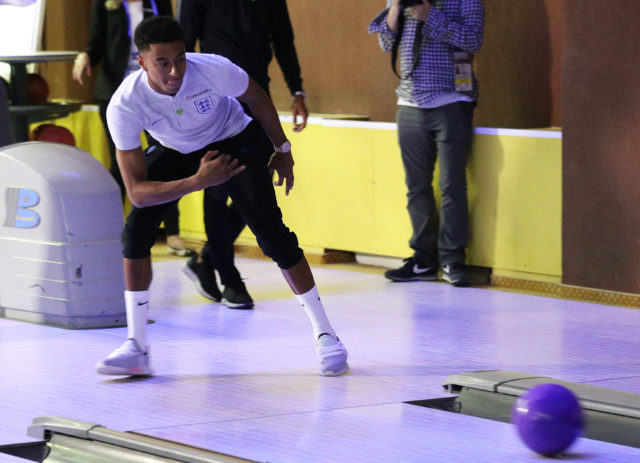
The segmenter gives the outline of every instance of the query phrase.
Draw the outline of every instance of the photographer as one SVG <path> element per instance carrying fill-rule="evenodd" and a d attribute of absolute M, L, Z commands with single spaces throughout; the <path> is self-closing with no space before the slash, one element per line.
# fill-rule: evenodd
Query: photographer
<path fill-rule="evenodd" d="M 479 50 L 482 42 L 484 22 L 483 0 L 387 0 L 387 7 L 374 18 L 369 27 L 369 33 L 378 33 L 381 50 L 391 53 L 392 67 L 400 79 L 400 86 L 396 89 L 398 109 L 396 118 L 399 144 L 406 177 L 408 209 L 413 231 L 409 244 L 415 253 L 400 268 L 387 271 L 384 276 L 393 281 L 437 281 L 440 265 L 445 280 L 456 286 L 466 286 L 471 282 L 465 261 L 468 231 L 468 215 L 466 165 L 473 132 L 472 117 L 478 94 L 477 82 L 473 73 L 473 54 Z M 439 185 L 442 197 L 440 215 L 436 210 L 432 181 L 436 160 L 439 161 L 440 172 Z M 400 59 L 399 71 L 395 68 L 398 50 Z"/>

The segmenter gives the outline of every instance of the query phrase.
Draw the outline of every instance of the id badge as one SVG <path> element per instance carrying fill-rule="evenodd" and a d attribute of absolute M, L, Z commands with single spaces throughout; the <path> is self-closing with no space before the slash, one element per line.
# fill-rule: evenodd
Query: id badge
<path fill-rule="evenodd" d="M 454 55 L 454 74 L 455 90 L 458 92 L 468 92 L 473 90 L 472 56 L 470 53 L 464 52 L 456 52 Z"/>

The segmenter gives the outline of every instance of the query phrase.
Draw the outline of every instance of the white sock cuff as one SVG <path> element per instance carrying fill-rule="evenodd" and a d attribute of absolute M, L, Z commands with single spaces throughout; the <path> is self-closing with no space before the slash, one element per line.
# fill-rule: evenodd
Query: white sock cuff
<path fill-rule="evenodd" d="M 146 332 L 146 328 L 149 306 L 149 290 L 141 291 L 130 291 L 124 290 L 127 321 L 127 337 L 136 340 L 142 349 L 147 349 Z"/>
<path fill-rule="evenodd" d="M 310 302 L 319 300 L 319 295 L 316 284 L 310 290 L 305 293 L 299 295 L 295 295 L 299 302 L 304 305 L 308 305 Z"/>
<path fill-rule="evenodd" d="M 147 303 L 149 302 L 149 296 L 150 292 L 149 290 L 139 291 L 133 291 L 125 290 L 124 292 L 125 302 L 127 305 L 132 304 L 135 308 L 140 302 Z"/>
<path fill-rule="evenodd" d="M 296 297 L 311 321 L 314 333 L 314 337 L 317 341 L 321 333 L 328 333 L 335 337 L 335 333 L 328 319 L 321 301 L 319 297 L 317 287 L 315 286 L 305 293 L 300 295 L 296 295 Z"/>

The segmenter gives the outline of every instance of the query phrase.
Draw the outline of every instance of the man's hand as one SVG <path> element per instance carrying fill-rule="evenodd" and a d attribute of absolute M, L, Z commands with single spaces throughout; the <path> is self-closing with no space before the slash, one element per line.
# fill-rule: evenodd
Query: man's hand
<path fill-rule="evenodd" d="M 408 9 L 412 17 L 418 21 L 425 22 L 429 14 L 432 7 L 431 3 L 427 0 L 422 0 L 422 4 L 413 6 Z"/>
<path fill-rule="evenodd" d="M 196 175 L 203 188 L 218 185 L 225 182 L 245 169 L 245 165 L 239 165 L 239 161 L 226 154 L 221 154 L 217 151 L 209 151 L 201 158 L 199 168 Z"/>
<path fill-rule="evenodd" d="M 72 71 L 72 76 L 73 80 L 77 81 L 80 85 L 84 85 L 83 84 L 82 76 L 85 71 L 88 76 L 91 76 L 91 67 L 89 57 L 86 51 L 78 54 L 74 62 L 74 65 Z"/>
<path fill-rule="evenodd" d="M 290 190 L 293 188 L 294 180 L 293 169 L 294 161 L 291 152 L 276 152 L 271 157 L 268 164 L 268 168 L 272 175 L 274 171 L 278 173 L 278 180 L 273 182 L 275 186 L 281 186 L 285 181 L 285 194 L 288 195 Z"/>
<path fill-rule="evenodd" d="M 292 105 L 293 127 L 293 132 L 300 132 L 306 127 L 308 116 L 308 112 L 304 100 L 305 97 L 302 95 L 296 95 L 293 101 Z M 302 119 L 299 123 L 298 118 Z"/>

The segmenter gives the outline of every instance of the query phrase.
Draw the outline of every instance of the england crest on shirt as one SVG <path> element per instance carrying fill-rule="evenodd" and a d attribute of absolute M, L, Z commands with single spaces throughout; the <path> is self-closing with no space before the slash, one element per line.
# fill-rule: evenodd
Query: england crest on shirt
<path fill-rule="evenodd" d="M 205 114 L 209 112 L 213 109 L 213 104 L 211 98 L 212 97 L 207 96 L 198 100 L 194 101 L 197 111 L 201 114 Z"/>

